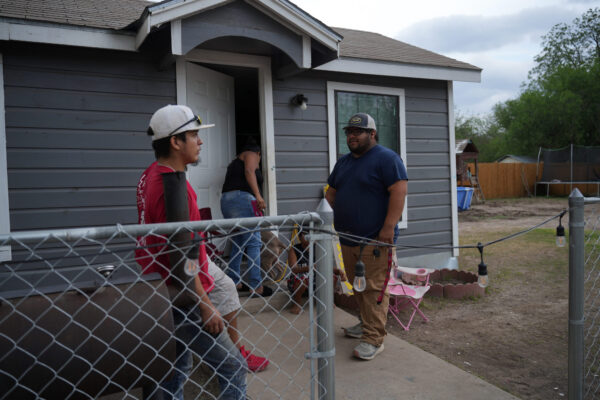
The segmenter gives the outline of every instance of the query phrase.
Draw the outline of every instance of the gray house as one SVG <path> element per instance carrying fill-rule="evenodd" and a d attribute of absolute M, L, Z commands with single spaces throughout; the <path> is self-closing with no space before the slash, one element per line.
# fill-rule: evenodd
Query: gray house
<path fill-rule="evenodd" d="M 225 168 L 247 138 L 252 136 L 262 145 L 265 198 L 270 216 L 315 209 L 322 196 L 322 189 L 337 157 L 347 151 L 341 127 L 354 112 L 367 111 L 377 119 L 380 143 L 397 151 L 407 165 L 409 179 L 407 207 L 401 223 L 400 245 L 446 246 L 458 243 L 453 112 L 453 81 L 480 82 L 481 69 L 375 33 L 326 26 L 287 0 L 168 0 L 158 4 L 135 0 L 83 0 L 1 1 L 0 6 L 0 131 L 0 232 L 136 223 L 135 187 L 140 174 L 154 158 L 146 131 L 151 113 L 164 104 L 188 104 L 203 120 L 217 126 L 203 131 L 204 148 L 201 163 L 189 171 L 189 179 L 198 194 L 201 207 L 210 206 L 214 217 L 220 217 L 218 201 Z M 452 254 L 451 250 L 407 249 L 398 252 L 405 265 L 442 265 Z M 0 250 L 0 261 L 10 259 L 10 249 Z"/>

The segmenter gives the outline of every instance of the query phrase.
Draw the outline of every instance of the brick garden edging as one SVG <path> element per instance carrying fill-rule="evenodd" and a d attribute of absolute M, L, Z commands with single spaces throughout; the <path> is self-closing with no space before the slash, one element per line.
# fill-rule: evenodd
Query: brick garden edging
<path fill-rule="evenodd" d="M 452 299 L 461 299 L 471 297 L 482 297 L 485 293 L 485 288 L 480 287 L 477 283 L 478 276 L 475 273 L 463 271 L 444 269 L 439 269 L 432 273 L 430 277 L 431 287 L 425 296 L 432 297 L 442 297 Z M 338 306 L 351 309 L 359 309 L 354 297 L 349 295 L 337 294 L 334 294 L 334 303 Z M 464 282 L 459 284 L 451 283 L 443 283 L 447 280 L 454 280 Z"/>
<path fill-rule="evenodd" d="M 453 299 L 462 299 L 468 297 L 482 297 L 485 293 L 485 288 L 480 287 L 477 283 L 478 276 L 475 273 L 463 271 L 444 269 L 439 269 L 430 275 L 431 289 L 427 292 L 426 296 L 433 297 L 441 297 Z M 444 283 L 445 280 L 455 280 L 463 282 L 458 284 L 450 283 Z"/>

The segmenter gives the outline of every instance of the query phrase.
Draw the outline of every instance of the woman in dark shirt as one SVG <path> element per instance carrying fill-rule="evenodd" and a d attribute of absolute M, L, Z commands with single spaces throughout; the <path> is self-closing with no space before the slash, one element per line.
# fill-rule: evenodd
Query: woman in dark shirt
<path fill-rule="evenodd" d="M 261 193 L 263 179 L 259 168 L 260 158 L 260 147 L 253 141 L 249 141 L 233 161 L 229 164 L 222 190 L 221 209 L 225 218 L 241 218 L 261 215 L 266 205 Z M 228 267 L 226 272 L 233 280 L 239 290 L 243 286 L 240 275 L 241 256 L 246 253 L 248 261 L 248 268 L 243 277 L 244 283 L 257 295 L 268 296 L 272 294 L 272 290 L 268 287 L 262 285 L 260 261 L 261 238 L 259 231 L 232 236 L 233 243 Z"/>

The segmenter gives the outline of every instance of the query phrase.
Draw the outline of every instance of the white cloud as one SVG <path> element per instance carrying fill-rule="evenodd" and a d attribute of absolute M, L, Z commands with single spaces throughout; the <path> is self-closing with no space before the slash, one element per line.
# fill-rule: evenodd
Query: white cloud
<path fill-rule="evenodd" d="M 508 44 L 531 40 L 537 40 L 554 25 L 560 22 L 570 21 L 578 15 L 578 13 L 558 7 L 546 7 L 525 9 L 513 14 L 494 16 L 456 15 L 425 20 L 414 24 L 395 35 L 397 39 L 434 51 L 443 53 L 452 52 L 464 52 L 483 51 L 498 48 Z"/>
<path fill-rule="evenodd" d="M 472 113 L 489 113 L 495 103 L 517 97 L 521 85 L 527 78 L 527 73 L 533 66 L 533 59 L 541 50 L 541 36 L 549 31 L 553 25 L 561 22 L 571 23 L 573 19 L 600 2 L 596 0 L 437 0 L 411 2 L 383 0 L 370 0 L 366 7 L 364 1 L 354 0 L 290 0 L 327 25 L 377 32 L 400 40 L 483 68 L 481 84 L 455 82 L 455 105 L 462 111 Z"/>

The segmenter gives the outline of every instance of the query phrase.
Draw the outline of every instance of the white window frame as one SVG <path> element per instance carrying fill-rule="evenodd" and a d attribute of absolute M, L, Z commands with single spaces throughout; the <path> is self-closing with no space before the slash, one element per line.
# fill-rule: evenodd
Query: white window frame
<path fill-rule="evenodd" d="M 404 163 L 407 168 L 406 152 L 405 93 L 404 89 L 379 86 L 357 84 L 340 82 L 327 81 L 327 101 L 328 123 L 329 169 L 330 174 L 337 160 L 336 106 L 335 97 L 335 92 L 340 91 L 393 96 L 398 97 L 398 116 L 400 155 Z M 406 229 L 408 221 L 408 208 L 407 199 L 405 199 L 405 205 L 402 216 L 402 220 L 398 224 L 398 229 Z"/>
<path fill-rule="evenodd" d="M 9 206 L 7 166 L 6 141 L 5 107 L 4 101 L 3 58 L 0 52 L 0 234 L 6 234 L 10 233 L 10 219 Z M 9 261 L 12 259 L 10 246 L 0 246 L 0 262 L 5 261 Z"/>

